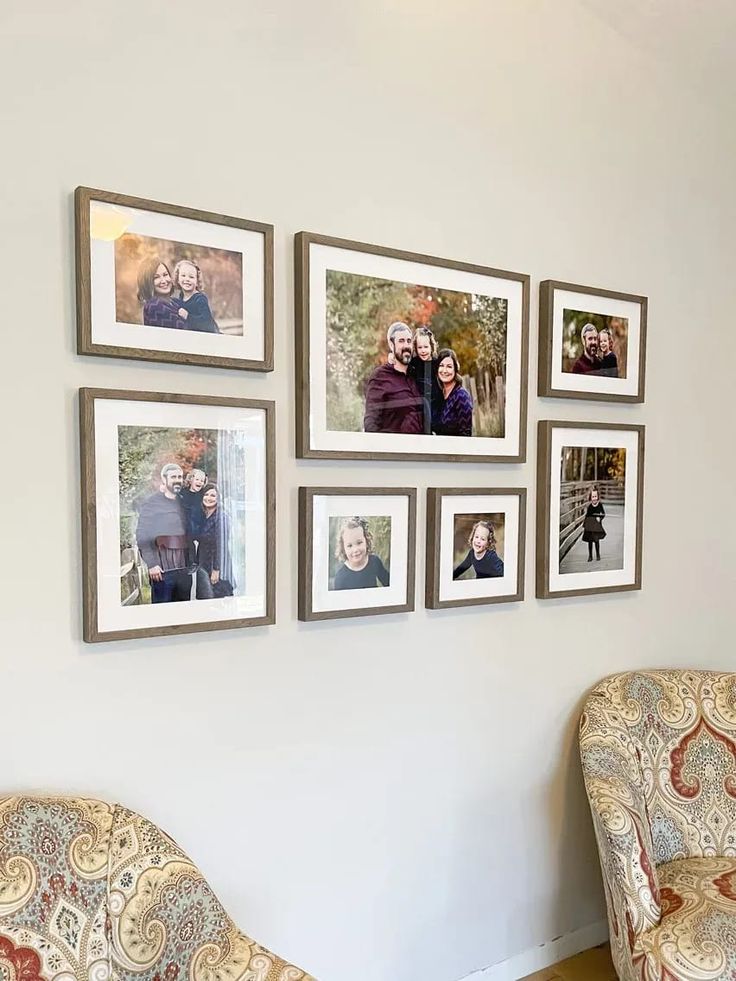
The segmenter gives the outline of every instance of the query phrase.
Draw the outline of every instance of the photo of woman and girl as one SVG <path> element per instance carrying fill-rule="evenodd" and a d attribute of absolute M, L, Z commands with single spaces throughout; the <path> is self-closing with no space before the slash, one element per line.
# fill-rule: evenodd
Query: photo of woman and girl
<path fill-rule="evenodd" d="M 333 555 L 337 566 L 330 578 L 329 589 L 336 590 L 388 587 L 390 583 L 389 567 L 390 535 L 390 517 L 378 517 L 369 519 L 376 529 L 376 534 L 372 533 L 368 519 L 358 516 L 330 519 L 330 540 L 334 544 Z M 386 563 L 377 555 L 378 550 L 383 554 Z"/>
<path fill-rule="evenodd" d="M 504 563 L 497 550 L 496 526 L 491 520 L 484 518 L 474 522 L 470 533 L 465 540 L 465 544 L 469 547 L 466 555 L 453 570 L 452 580 L 475 578 L 482 579 L 504 577 Z M 467 520 L 467 516 L 455 515 L 455 535 L 457 543 L 458 533 L 463 534 L 463 526 Z M 472 569 L 473 575 L 465 575 Z"/>
<path fill-rule="evenodd" d="M 139 266 L 137 280 L 137 298 L 142 307 L 143 324 L 147 326 L 196 331 L 217 334 L 221 333 L 211 311 L 209 300 L 204 290 L 204 280 L 200 266 L 191 259 L 180 259 L 174 267 L 173 274 L 166 263 L 158 255 L 144 260 Z"/>

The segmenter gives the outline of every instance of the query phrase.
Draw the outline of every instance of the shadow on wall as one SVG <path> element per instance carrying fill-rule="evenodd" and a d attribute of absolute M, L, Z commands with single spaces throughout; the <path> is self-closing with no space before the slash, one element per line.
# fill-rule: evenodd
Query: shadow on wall
<path fill-rule="evenodd" d="M 606 909 L 596 841 L 580 763 L 578 732 L 579 720 L 588 692 L 582 693 L 568 721 L 563 739 L 559 765 L 550 784 L 549 827 L 553 837 L 549 850 L 558 855 L 558 900 L 550 905 L 555 911 L 555 936 L 563 936 L 591 925 L 606 921 Z"/>

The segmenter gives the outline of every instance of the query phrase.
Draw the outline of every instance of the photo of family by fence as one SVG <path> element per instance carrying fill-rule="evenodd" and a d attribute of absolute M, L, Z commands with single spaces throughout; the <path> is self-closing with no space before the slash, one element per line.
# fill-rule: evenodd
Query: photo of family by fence
<path fill-rule="evenodd" d="M 452 580 L 486 579 L 504 577 L 504 535 L 505 517 L 504 513 L 484 514 L 454 514 L 454 551 Z"/>
<path fill-rule="evenodd" d="M 329 518 L 329 590 L 337 590 L 385 587 L 390 586 L 391 516 L 385 515 L 368 517 L 356 516 L 333 516 Z"/>
<path fill-rule="evenodd" d="M 563 309 L 562 368 L 563 373 L 582 374 L 625 379 L 627 375 L 628 318 Z"/>
<path fill-rule="evenodd" d="M 626 450 L 622 448 L 563 446 L 561 454 L 561 468 L 559 530 L 559 574 L 621 570 L 624 566 L 624 533 Z"/>
<path fill-rule="evenodd" d="M 120 502 L 120 599 L 122 606 L 215 599 L 244 594 L 245 578 L 245 451 L 242 431 L 178 429 L 118 426 L 118 447 Z"/>
<path fill-rule="evenodd" d="M 224 335 L 243 336 L 243 255 L 237 252 L 127 233 L 115 240 L 115 286 L 116 320 L 120 323 Z"/>
<path fill-rule="evenodd" d="M 505 433 L 505 393 L 508 302 L 504 299 L 400 282 L 328 269 L 326 300 L 327 429 L 332 431 L 454 436 L 504 437 Z"/>

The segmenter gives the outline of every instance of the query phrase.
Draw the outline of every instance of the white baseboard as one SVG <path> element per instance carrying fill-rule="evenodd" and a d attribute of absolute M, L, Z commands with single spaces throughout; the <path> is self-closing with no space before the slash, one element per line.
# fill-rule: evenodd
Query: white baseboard
<path fill-rule="evenodd" d="M 459 981 L 517 981 L 536 971 L 543 969 L 580 952 L 599 945 L 608 939 L 608 921 L 602 920 L 518 954 L 504 961 L 478 970 L 464 977 Z"/>

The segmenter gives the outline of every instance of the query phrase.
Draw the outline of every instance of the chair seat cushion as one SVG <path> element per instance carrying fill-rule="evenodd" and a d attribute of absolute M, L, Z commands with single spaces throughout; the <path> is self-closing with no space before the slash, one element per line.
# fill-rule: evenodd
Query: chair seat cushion
<path fill-rule="evenodd" d="M 664 981 L 736 981 L 736 858 L 711 857 L 676 860 L 657 867 L 662 909 L 662 923 L 638 937 L 633 953 L 633 960 L 639 963 L 643 977 L 655 977 Z M 653 973 L 657 965 L 663 973 Z"/>

